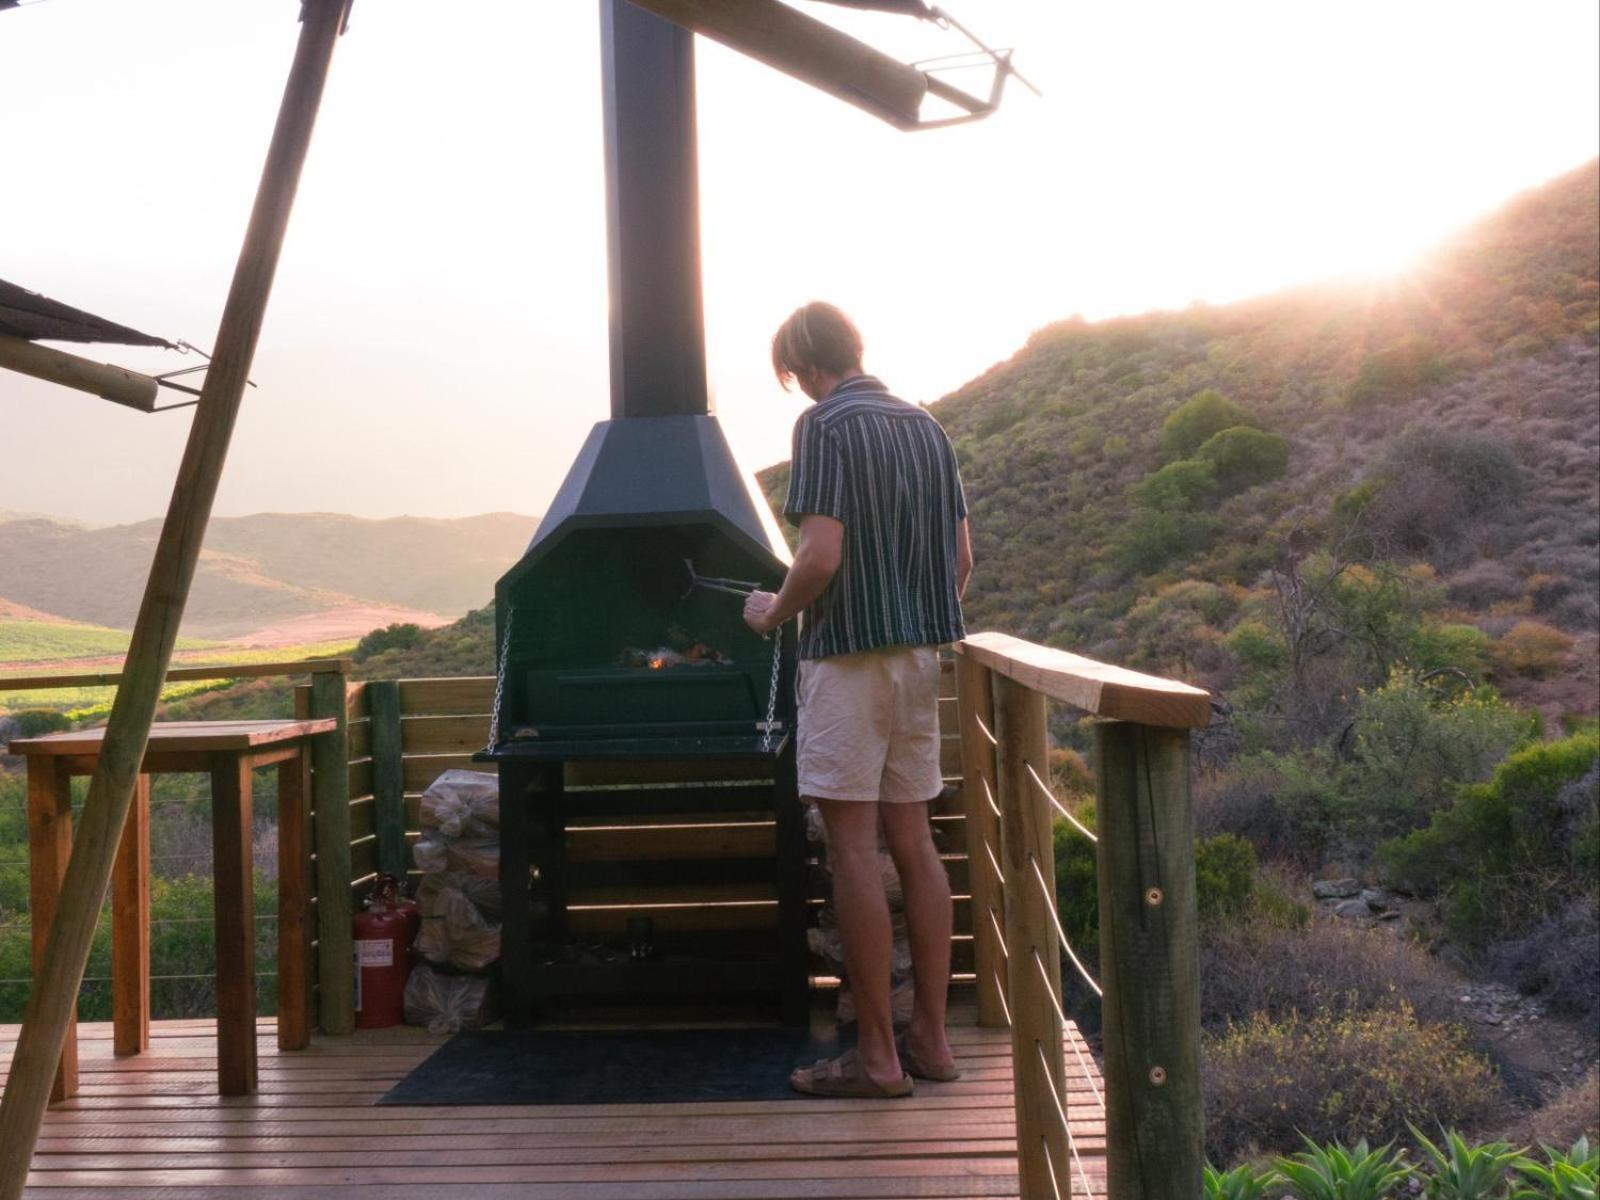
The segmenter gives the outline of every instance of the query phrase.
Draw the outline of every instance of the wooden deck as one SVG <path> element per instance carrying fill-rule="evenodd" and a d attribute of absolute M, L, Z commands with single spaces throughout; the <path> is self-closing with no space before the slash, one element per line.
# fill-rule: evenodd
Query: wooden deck
<path fill-rule="evenodd" d="M 370 1197 L 374 1200 L 510 1200 L 774 1200 L 794 1197 L 867 1200 L 907 1197 L 1017 1197 L 1016 1150 L 1008 1031 L 976 1028 L 970 1011 L 954 1015 L 951 1036 L 965 1078 L 952 1084 L 920 1084 L 912 1100 L 867 1102 L 803 1099 L 778 1102 L 526 1107 L 379 1108 L 377 1099 L 444 1039 L 407 1026 L 334 1039 L 318 1035 L 306 1051 L 279 1052 L 271 1019 L 258 1024 L 261 1092 L 253 1097 L 217 1096 L 213 1021 L 154 1022 L 151 1052 L 131 1059 L 113 1056 L 110 1023 L 80 1025 L 82 1095 L 48 1112 L 29 1176 L 28 1197 L 52 1200 L 91 1195 L 174 1200 L 224 1196 L 282 1200 Z M 1070 1045 L 1078 1032 L 1069 1026 L 1066 1059 L 1072 1134 L 1094 1195 L 1104 1195 L 1104 1116 L 1082 1064 Z M 9 1067 L 18 1028 L 0 1025 L 0 1072 Z M 1076 1166 L 1072 1167 L 1073 1195 L 1084 1194 Z"/>

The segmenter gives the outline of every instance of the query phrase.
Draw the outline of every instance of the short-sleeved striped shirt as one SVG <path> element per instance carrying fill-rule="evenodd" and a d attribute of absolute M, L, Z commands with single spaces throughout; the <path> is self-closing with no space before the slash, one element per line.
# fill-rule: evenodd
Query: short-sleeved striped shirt
<path fill-rule="evenodd" d="M 956 586 L 957 529 L 967 510 L 953 447 L 938 420 L 921 408 L 890 395 L 881 380 L 864 375 L 847 380 L 799 417 L 794 429 L 791 477 L 783 514 L 794 524 L 809 513 L 835 518 L 845 525 L 840 568 L 820 597 L 804 612 L 799 648 L 801 658 L 813 659 L 889 646 L 941 644 L 959 640 L 965 634 Z"/>

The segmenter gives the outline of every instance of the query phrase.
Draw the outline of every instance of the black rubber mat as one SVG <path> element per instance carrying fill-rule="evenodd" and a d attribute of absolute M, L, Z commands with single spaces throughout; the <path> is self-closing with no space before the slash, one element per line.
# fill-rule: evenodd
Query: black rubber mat
<path fill-rule="evenodd" d="M 788 1099 L 796 1096 L 787 1083 L 791 1069 L 840 1052 L 840 1044 L 799 1028 L 565 1031 L 471 1031 L 456 1034 L 380 1099 L 380 1105 L 547 1105 Z"/>

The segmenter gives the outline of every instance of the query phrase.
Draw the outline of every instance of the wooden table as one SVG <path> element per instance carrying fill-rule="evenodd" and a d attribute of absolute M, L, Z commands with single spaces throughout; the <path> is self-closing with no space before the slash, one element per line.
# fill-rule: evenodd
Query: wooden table
<path fill-rule="evenodd" d="M 309 738 L 335 729 L 335 719 L 156 723 L 152 728 L 112 875 L 112 972 L 115 1053 L 136 1054 L 149 1048 L 149 776 L 160 773 L 207 773 L 211 779 L 214 862 L 218 1070 L 221 1095 L 250 1094 L 257 1090 L 255 1019 L 255 943 L 252 880 L 252 770 L 268 766 L 278 767 L 279 881 L 278 948 L 279 1044 L 282 1049 L 303 1049 L 310 1036 Z M 11 741 L 9 752 L 27 759 L 30 890 L 34 973 L 38 973 L 72 848 L 71 777 L 93 773 L 105 731 L 99 728 Z M 78 1091 L 76 1030 L 69 1027 L 51 1099 L 68 1099 Z"/>

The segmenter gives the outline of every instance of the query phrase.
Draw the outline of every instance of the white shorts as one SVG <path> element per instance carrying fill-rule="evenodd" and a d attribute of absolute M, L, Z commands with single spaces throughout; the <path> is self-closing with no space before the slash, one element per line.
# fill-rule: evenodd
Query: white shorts
<path fill-rule="evenodd" d="M 809 798 L 894 803 L 932 801 L 942 791 L 938 705 L 939 663 L 934 646 L 897 646 L 800 662 L 798 683 L 799 701 L 797 756 L 799 793 Z"/>

